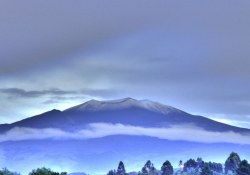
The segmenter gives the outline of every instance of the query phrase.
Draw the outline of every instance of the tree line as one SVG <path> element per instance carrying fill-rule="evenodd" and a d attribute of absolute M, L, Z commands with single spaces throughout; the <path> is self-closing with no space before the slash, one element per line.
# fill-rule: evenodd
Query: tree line
<path fill-rule="evenodd" d="M 151 162 L 149 159 L 142 168 L 137 174 L 138 175 L 250 175 L 250 165 L 247 160 L 243 160 L 242 162 L 238 154 L 234 152 L 232 152 L 229 156 L 225 162 L 224 167 L 224 169 L 222 163 L 209 162 L 205 162 L 201 159 L 203 158 L 198 157 L 197 160 L 193 159 L 189 159 L 183 164 L 182 160 L 180 160 L 179 164 L 180 170 L 174 173 L 173 168 L 173 167 L 169 161 L 167 160 L 163 163 L 160 170 L 157 170 Z M 130 173 L 126 173 L 125 167 L 122 161 L 120 161 L 117 170 L 111 170 L 106 174 L 109 175 L 133 175 Z"/>
<path fill-rule="evenodd" d="M 241 160 L 238 154 L 233 151 L 226 160 L 224 166 L 220 163 L 211 162 L 205 162 L 198 156 L 197 160 L 193 159 L 189 159 L 183 164 L 182 160 L 180 160 L 179 165 L 180 169 L 174 173 L 173 167 L 170 162 L 171 161 L 166 160 L 162 165 L 160 170 L 157 170 L 149 159 L 138 173 L 137 172 L 127 173 L 123 162 L 120 161 L 117 169 L 111 170 L 106 175 L 250 175 L 250 165 L 247 160 Z M 33 169 L 28 175 L 67 175 L 67 172 L 61 172 L 61 173 L 53 171 L 49 168 L 41 168 Z M 0 171 L 0 175 L 20 175 L 20 173 L 10 172 L 7 168 L 4 168 Z"/>

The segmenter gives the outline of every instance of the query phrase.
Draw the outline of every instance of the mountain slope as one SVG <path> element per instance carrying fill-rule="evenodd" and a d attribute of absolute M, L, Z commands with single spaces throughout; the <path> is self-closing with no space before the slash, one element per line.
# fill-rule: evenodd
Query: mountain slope
<path fill-rule="evenodd" d="M 10 124 L 4 124 L 0 125 L 0 133 L 6 132 L 12 128 L 17 127 L 48 128 L 56 128 L 61 129 L 67 131 L 73 131 L 81 129 L 85 129 L 90 123 L 110 123 L 114 124 L 119 123 L 126 125 L 149 127 L 169 127 L 172 125 L 176 125 L 191 124 L 199 127 L 204 129 L 208 131 L 219 132 L 225 132 L 232 131 L 238 133 L 249 132 L 250 130 L 242 128 L 232 126 L 222 123 L 200 116 L 192 115 L 185 112 L 172 107 L 148 100 L 137 101 L 131 98 L 124 98 L 126 99 L 107 101 L 101 101 L 91 100 L 87 102 L 77 106 L 68 109 L 64 111 L 54 110 L 32 117 Z"/>
<path fill-rule="evenodd" d="M 228 125 L 200 116 L 192 115 L 172 107 L 148 100 L 142 100 L 140 101 L 129 98 L 107 101 L 100 101 L 92 100 L 64 111 L 54 110 L 10 124 L 4 124 L 0 125 L 0 139 L 5 138 L 0 144 L 0 164 L 7 167 L 11 170 L 27 174 L 33 169 L 45 166 L 57 171 L 77 172 L 86 172 L 92 175 L 101 174 L 105 174 L 111 169 L 116 169 L 119 161 L 123 161 L 127 171 L 139 171 L 147 160 L 151 160 L 158 170 L 164 161 L 169 160 L 173 166 L 177 168 L 179 160 L 185 161 L 191 158 L 201 157 L 206 161 L 211 161 L 223 163 L 232 151 L 236 152 L 240 155 L 242 159 L 250 159 L 250 142 L 248 135 L 243 135 L 250 130 Z M 86 134 L 94 137 L 56 137 L 62 133 L 67 135 L 80 136 Z M 170 132 L 166 129 L 174 125 L 180 126 Z M 94 124 L 105 128 L 90 128 Z M 249 142 L 242 144 L 241 140 L 247 138 Z M 42 137 L 42 135 L 54 134 L 53 137 Z M 177 137 L 182 133 L 184 137 Z M 127 132 L 118 132 L 123 129 Z M 192 138 L 198 136 L 196 140 Z M 158 133 L 157 137 L 153 134 Z M 163 137 L 167 135 L 172 137 Z M 196 132 L 202 133 L 197 135 Z M 212 138 L 218 136 L 217 139 Z M 191 132 L 189 126 L 191 126 Z"/>

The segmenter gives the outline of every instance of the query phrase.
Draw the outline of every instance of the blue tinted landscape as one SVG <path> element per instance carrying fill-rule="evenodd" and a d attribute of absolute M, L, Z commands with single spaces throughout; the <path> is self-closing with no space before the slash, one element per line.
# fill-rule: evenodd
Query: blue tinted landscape
<path fill-rule="evenodd" d="M 220 0 L 191 0 L 185 1 L 153 0 L 55 0 L 51 1 L 17 0 L 1 0 L 0 5 L 0 175 L 250 175 L 250 37 L 250 1 Z"/>
<path fill-rule="evenodd" d="M 89 174 L 103 174 L 103 172 L 109 172 L 109 174 L 119 174 L 118 162 L 122 161 L 124 172 L 131 172 L 135 171 L 138 174 L 164 174 L 164 168 L 163 163 L 168 160 L 173 173 L 193 172 L 193 174 L 199 174 L 207 164 L 213 172 L 219 174 L 231 170 L 234 174 L 238 166 L 227 165 L 226 161 L 234 151 L 239 158 L 238 163 L 243 159 L 249 159 L 250 155 L 250 144 L 249 129 L 236 127 L 225 124 L 204 117 L 189 114 L 176 108 L 147 100 L 137 100 L 130 98 L 118 99 L 120 100 L 102 101 L 92 100 L 77 106 L 62 111 L 54 110 L 10 124 L 4 124 L 0 125 L 1 131 L 1 149 L 4 153 L 4 166 L 21 170 L 21 174 L 27 174 L 31 171 L 30 167 L 36 168 L 42 165 L 50 168 L 55 171 L 85 172 Z M 148 160 L 150 160 L 148 167 L 143 168 Z M 182 162 L 183 168 L 179 168 L 181 160 Z"/>

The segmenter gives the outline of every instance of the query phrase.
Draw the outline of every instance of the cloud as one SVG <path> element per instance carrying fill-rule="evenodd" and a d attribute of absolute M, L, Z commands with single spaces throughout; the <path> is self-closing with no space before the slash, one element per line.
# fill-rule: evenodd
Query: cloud
<path fill-rule="evenodd" d="M 112 97 L 116 96 L 119 90 L 108 89 L 104 89 L 100 88 L 98 89 L 80 88 L 82 87 L 77 88 L 71 87 L 73 88 L 66 88 L 63 90 L 59 88 L 36 88 L 27 87 L 23 88 L 0 88 L 0 98 L 3 100 L 0 100 L 0 123 L 12 123 L 31 116 L 38 115 L 46 111 L 53 109 L 64 110 L 71 107 L 78 105 L 92 99 L 101 100 L 107 98 L 112 99 Z M 35 89 L 33 90 L 26 90 L 28 89 Z"/>
<path fill-rule="evenodd" d="M 18 120 L 56 108 L 62 110 L 94 98 L 101 98 L 105 100 L 118 98 L 131 97 L 138 99 L 149 99 L 178 108 L 187 112 L 213 118 L 217 115 L 223 114 L 225 119 L 244 121 L 249 120 L 245 116 L 250 114 L 250 80 L 249 72 L 250 60 L 249 43 L 250 37 L 249 12 L 249 1 L 241 2 L 236 4 L 232 1 L 190 1 L 182 2 L 161 0 L 156 3 L 146 0 L 142 2 L 138 1 L 117 1 L 109 0 L 97 4 L 91 1 L 75 1 L 73 6 L 63 1 L 57 3 L 32 1 L 28 6 L 24 3 L 0 2 L 1 18 L 5 27 L 0 28 L 0 51 L 1 55 L 0 64 L 0 80 L 1 88 L 5 88 L 0 100 L 0 113 L 2 122 L 14 122 L 13 115 Z M 57 99 L 53 99 L 55 92 L 48 92 L 50 87 L 55 87 L 69 91 L 79 92 L 79 94 L 59 94 L 67 98 L 79 95 L 87 96 L 84 101 Z M 237 122 L 237 126 L 243 127 L 243 123 Z M 6 94 L 13 98 L 4 99 Z M 82 52 L 74 52 L 79 49 Z"/>
<path fill-rule="evenodd" d="M 69 101 L 82 101 L 84 99 L 88 99 L 90 98 L 86 95 L 84 95 L 80 94 L 80 95 L 70 97 L 58 96 L 54 96 L 49 99 L 49 100 L 43 102 L 43 104 L 52 104 L 65 103 Z"/>
<path fill-rule="evenodd" d="M 178 28 L 196 31 L 201 31 L 205 34 L 209 33 L 216 38 L 223 40 L 223 48 L 222 52 L 226 51 L 231 56 L 235 49 L 228 50 L 228 46 L 233 46 L 242 50 L 248 47 L 248 43 L 246 38 L 249 30 L 248 20 L 249 12 L 248 7 L 250 2 L 246 1 L 235 4 L 232 0 L 218 2 L 210 1 L 189 1 L 181 3 L 161 0 L 156 3 L 148 0 L 142 1 L 103 1 L 97 4 L 91 1 L 75 1 L 73 6 L 65 1 L 61 1 L 57 0 L 57 3 L 38 1 L 32 1 L 27 4 L 20 2 L 15 3 L 7 1 L 3 1 L 0 6 L 1 16 L 1 20 L 4 27 L 0 28 L 1 39 L 0 43 L 1 47 L 0 73 L 4 73 L 14 71 L 21 69 L 74 52 L 80 49 L 89 47 L 108 38 L 112 38 L 118 35 L 131 32 L 158 25 L 165 25 L 169 28 Z"/>
<path fill-rule="evenodd" d="M 48 90 L 38 91 L 25 91 L 24 89 L 16 88 L 6 88 L 4 89 L 0 89 L 0 92 L 6 94 L 10 95 L 11 96 L 20 97 L 31 98 L 38 97 L 46 95 L 61 95 L 74 94 L 78 94 L 78 92 L 76 91 L 64 91 L 57 88 L 52 89 Z"/>
<path fill-rule="evenodd" d="M 53 88 L 48 90 L 36 91 L 38 90 L 31 91 L 27 91 L 23 89 L 19 88 L 3 88 L 5 89 L 0 89 L 0 93 L 6 94 L 10 96 L 11 97 L 18 97 L 31 98 L 35 98 L 40 97 L 46 95 L 56 95 L 52 97 L 51 96 L 51 101 L 54 100 L 59 100 L 57 101 L 64 100 L 73 100 L 81 98 L 83 98 L 78 96 L 70 97 L 64 97 L 64 95 L 82 95 L 91 96 L 104 97 L 108 97 L 113 96 L 117 94 L 117 90 L 113 89 L 89 89 L 85 88 L 78 91 L 67 91 L 61 90 L 57 88 Z"/>
<path fill-rule="evenodd" d="M 174 125 L 169 128 L 146 128 L 138 126 L 125 125 L 117 123 L 118 124 L 102 123 L 92 123 L 88 125 L 87 129 L 80 130 L 74 133 L 62 131 L 62 130 L 54 128 L 48 128 L 40 129 L 20 127 L 16 127 L 8 131 L 4 134 L 1 134 L 0 141 L 13 141 L 35 139 L 46 139 L 50 138 L 55 139 L 81 139 L 98 138 L 107 136 L 112 135 L 139 135 L 144 136 L 157 137 L 161 139 L 176 140 L 181 140 L 197 142 L 208 143 L 213 143 L 222 142 L 240 144 L 250 144 L 250 133 L 235 133 L 231 131 L 229 132 L 214 132 L 206 131 L 201 128 L 191 125 Z"/>

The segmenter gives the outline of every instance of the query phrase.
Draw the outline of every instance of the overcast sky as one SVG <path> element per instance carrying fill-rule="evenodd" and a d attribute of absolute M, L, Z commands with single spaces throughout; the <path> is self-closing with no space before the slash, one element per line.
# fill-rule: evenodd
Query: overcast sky
<path fill-rule="evenodd" d="M 190 113 L 204 116 L 237 126 L 250 128 L 250 33 L 250 1 L 217 0 L 167 1 L 136 1 L 128 1 L 104 0 L 100 1 L 84 0 L 66 1 L 62 0 L 46 1 L 0 1 L 0 123 L 9 123 L 56 108 L 62 110 L 87 101 L 91 99 L 102 100 L 108 100 L 129 97 L 140 100 L 148 99 L 172 106 Z"/>

